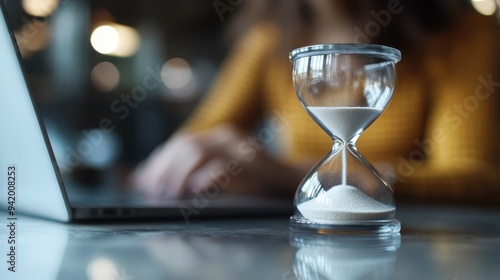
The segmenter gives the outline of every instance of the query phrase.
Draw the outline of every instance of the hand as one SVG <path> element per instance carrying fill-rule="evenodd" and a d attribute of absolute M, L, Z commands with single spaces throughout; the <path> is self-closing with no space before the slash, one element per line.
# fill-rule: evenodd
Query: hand
<path fill-rule="evenodd" d="M 299 167 L 284 164 L 266 154 L 264 146 L 253 137 L 243 137 L 242 133 L 232 126 L 222 125 L 215 128 L 200 132 L 180 132 L 155 150 L 145 162 L 141 163 L 131 176 L 132 183 L 147 195 L 153 197 L 161 196 L 175 198 L 204 191 L 215 191 L 208 188 L 218 188 L 219 193 L 222 189 L 236 186 L 253 193 L 289 195 L 293 194 L 301 179 L 312 165 L 309 163 Z"/>

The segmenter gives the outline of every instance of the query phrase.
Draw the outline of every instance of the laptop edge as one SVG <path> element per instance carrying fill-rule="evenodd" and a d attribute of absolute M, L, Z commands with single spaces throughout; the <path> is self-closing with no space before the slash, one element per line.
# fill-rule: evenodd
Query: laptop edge
<path fill-rule="evenodd" d="M 8 197 L 1 197 L 0 204 L 1 210 L 8 209 L 9 216 L 15 216 L 17 212 L 69 223 L 72 219 L 72 213 L 60 173 L 37 105 L 36 98 L 28 87 L 24 69 L 22 65 L 20 53 L 11 27 L 8 22 L 5 4 L 0 0 L 1 17 L 0 26 L 0 128 L 3 135 L 0 141 L 0 181 L 6 188 L 2 193 L 8 193 Z"/>

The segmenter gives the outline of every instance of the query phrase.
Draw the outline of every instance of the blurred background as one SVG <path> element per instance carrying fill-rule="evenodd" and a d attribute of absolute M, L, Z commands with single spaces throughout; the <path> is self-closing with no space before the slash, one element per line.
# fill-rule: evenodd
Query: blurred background
<path fill-rule="evenodd" d="M 147 156 L 158 144 L 162 142 L 181 124 L 207 90 L 222 60 L 230 47 L 226 35 L 226 31 L 239 10 L 244 8 L 244 0 L 218 0 L 204 1 L 194 0 L 172 1 L 150 0 L 145 1 L 133 0 L 126 1 L 112 0 L 6 0 L 8 15 L 15 33 L 22 56 L 30 85 L 39 102 L 39 107 L 45 119 L 54 150 L 62 169 L 71 169 L 75 167 L 108 168 L 118 162 L 131 167 Z M 486 16 L 499 16 L 500 0 L 456 0 Z"/>
<path fill-rule="evenodd" d="M 170 135 L 186 117 L 206 90 L 228 48 L 223 39 L 223 27 L 231 15 L 230 11 L 224 13 L 222 21 L 211 1 L 167 1 L 155 0 L 141 1 L 32 0 L 6 1 L 9 17 L 17 39 L 31 88 L 39 102 L 39 107 L 46 121 L 52 143 L 59 162 L 65 161 L 68 168 L 80 161 L 84 166 L 105 167 L 120 159 L 124 164 L 132 165 L 149 154 L 152 149 Z M 103 119 L 110 133 L 103 133 L 94 129 L 100 129 Z M 98 145 L 82 145 L 85 140 L 95 141 Z"/>

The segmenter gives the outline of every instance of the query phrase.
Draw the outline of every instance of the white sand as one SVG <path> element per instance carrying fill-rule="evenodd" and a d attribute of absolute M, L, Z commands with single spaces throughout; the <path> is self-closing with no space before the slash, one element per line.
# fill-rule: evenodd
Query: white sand
<path fill-rule="evenodd" d="M 359 130 L 365 128 L 381 114 L 381 110 L 368 107 L 315 107 L 309 106 L 307 108 L 315 118 L 325 126 L 331 133 L 345 142 L 352 138 Z"/>
<path fill-rule="evenodd" d="M 328 223 L 347 223 L 351 221 L 382 220 L 391 219 L 395 211 L 395 207 L 385 205 L 371 198 L 356 188 L 348 185 L 339 185 L 331 188 L 331 189 L 315 198 L 300 204 L 297 207 L 304 217 L 310 220 Z"/>

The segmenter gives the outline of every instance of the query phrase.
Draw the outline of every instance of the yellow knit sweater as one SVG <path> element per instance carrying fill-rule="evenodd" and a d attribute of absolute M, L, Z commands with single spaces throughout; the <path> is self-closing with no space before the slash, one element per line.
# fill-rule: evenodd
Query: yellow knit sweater
<path fill-rule="evenodd" d="M 497 97 L 500 93 L 500 79 L 494 75 L 497 47 L 495 38 L 497 30 L 493 19 L 474 14 L 465 16 L 458 25 L 430 41 L 426 51 L 418 56 L 403 52 L 403 59 L 397 66 L 398 84 L 393 100 L 387 109 L 361 136 L 357 143 L 359 151 L 375 166 L 392 166 L 393 173 L 397 175 L 396 194 L 399 198 L 404 198 L 449 201 L 490 201 L 500 198 L 500 173 L 495 144 L 498 127 L 494 111 L 499 105 Z M 239 42 L 227 58 L 210 92 L 183 128 L 200 130 L 222 123 L 232 123 L 243 129 L 251 130 L 266 116 L 280 121 L 284 128 L 272 136 L 277 138 L 279 156 L 284 162 L 296 163 L 312 158 L 319 160 L 330 150 L 333 141 L 307 114 L 300 104 L 294 92 L 292 80 L 292 66 L 285 55 L 279 57 L 274 50 L 278 39 L 276 27 L 266 23 L 261 23 L 252 28 Z"/>

